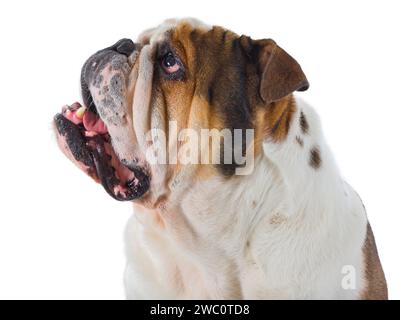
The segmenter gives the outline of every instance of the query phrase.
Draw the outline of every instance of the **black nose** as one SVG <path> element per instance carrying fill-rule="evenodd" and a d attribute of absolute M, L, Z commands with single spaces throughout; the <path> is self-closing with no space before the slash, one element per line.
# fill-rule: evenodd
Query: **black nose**
<path fill-rule="evenodd" d="M 132 54 L 135 49 L 135 45 L 133 41 L 125 38 L 120 40 L 111 48 L 113 49 L 119 53 L 124 55 L 129 56 Z"/>

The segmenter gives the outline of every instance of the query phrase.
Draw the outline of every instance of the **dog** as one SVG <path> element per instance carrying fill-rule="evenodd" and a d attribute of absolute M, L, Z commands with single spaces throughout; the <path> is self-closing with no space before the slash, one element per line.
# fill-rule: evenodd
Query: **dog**
<path fill-rule="evenodd" d="M 133 201 L 134 213 L 126 227 L 126 247 L 127 263 L 125 277 L 126 296 L 130 299 L 388 299 L 387 287 L 374 239 L 362 202 L 357 194 L 342 178 L 324 138 L 317 113 L 294 92 L 307 90 L 310 84 L 298 62 L 271 39 L 254 40 L 218 26 L 209 26 L 195 19 L 172 19 L 142 33 L 136 42 L 125 39 L 92 55 L 83 66 L 81 76 L 83 105 L 76 103 L 66 107 L 53 119 L 58 144 L 67 157 L 97 182 L 101 183 L 108 194 L 118 201 Z M 198 149 L 205 160 L 219 156 L 221 161 L 173 161 L 177 154 L 182 157 L 189 150 L 191 160 L 199 160 L 200 155 L 187 147 L 195 145 L 193 135 L 205 129 L 232 133 L 238 131 L 238 138 L 229 145 L 227 136 L 215 144 L 206 138 Z M 158 141 L 164 140 L 166 148 L 158 148 Z M 173 130 L 179 133 L 178 139 L 171 138 Z M 181 135 L 186 130 L 190 135 Z"/>

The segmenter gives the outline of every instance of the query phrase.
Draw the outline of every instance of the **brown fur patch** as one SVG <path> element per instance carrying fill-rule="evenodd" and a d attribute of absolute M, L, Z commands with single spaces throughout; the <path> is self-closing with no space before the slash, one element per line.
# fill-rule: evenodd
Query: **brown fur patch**
<path fill-rule="evenodd" d="M 379 258 L 375 241 L 373 233 L 370 225 L 368 222 L 366 237 L 363 248 L 363 253 L 365 268 L 365 273 L 366 287 L 364 291 L 361 296 L 361 299 L 368 300 L 388 300 L 388 291 L 385 277 Z"/>
<path fill-rule="evenodd" d="M 175 114 L 171 118 L 181 118 L 184 127 L 191 128 L 216 129 L 220 130 L 225 129 L 231 130 L 242 129 L 242 151 L 244 155 L 247 149 L 245 135 L 245 130 L 254 128 L 254 111 L 252 107 L 257 104 L 257 91 L 255 78 L 255 66 L 250 64 L 242 46 L 243 39 L 232 32 L 219 27 L 214 27 L 210 30 L 193 29 L 189 24 L 179 24 L 171 34 L 171 47 L 178 48 L 179 56 L 184 55 L 184 63 L 186 67 L 187 76 L 179 94 L 186 96 L 192 103 L 174 103 L 178 107 Z M 229 176 L 233 175 L 238 164 L 221 164 L 216 165 L 222 174 Z M 166 94 L 168 106 L 172 105 L 168 95 L 176 95 L 178 84 L 171 82 L 167 85 L 175 88 Z M 194 101 L 202 101 L 201 105 L 196 105 Z M 224 154 L 217 155 L 223 160 Z M 224 151 L 233 153 L 233 149 Z M 181 97 L 182 102 L 186 99 Z M 192 88 L 189 91 L 186 87 Z M 184 122 L 182 118 L 187 118 Z"/>
<path fill-rule="evenodd" d="M 297 108 L 294 99 L 293 94 L 289 96 L 284 98 L 279 101 L 274 102 L 267 106 L 267 110 L 265 114 L 265 137 L 272 139 L 272 141 L 276 142 L 280 142 L 284 140 L 287 136 L 290 129 L 291 121 L 295 112 Z"/>
<path fill-rule="evenodd" d="M 316 146 L 310 150 L 310 154 L 309 165 L 315 169 L 321 168 L 320 167 L 322 162 L 319 148 Z"/>
<path fill-rule="evenodd" d="M 307 134 L 309 129 L 309 125 L 307 120 L 303 112 L 301 110 L 300 117 L 300 127 L 303 134 Z"/>

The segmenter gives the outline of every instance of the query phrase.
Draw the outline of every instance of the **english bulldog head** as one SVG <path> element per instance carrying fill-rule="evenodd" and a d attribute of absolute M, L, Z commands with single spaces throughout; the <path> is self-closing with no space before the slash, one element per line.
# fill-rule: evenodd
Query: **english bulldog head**
<path fill-rule="evenodd" d="M 245 156 L 251 147 L 255 158 L 260 151 L 262 139 L 284 139 L 286 127 L 276 125 L 282 122 L 283 116 L 289 114 L 291 93 L 308 89 L 308 82 L 298 63 L 272 40 L 253 40 L 246 36 L 240 36 L 221 27 L 210 27 L 193 20 L 168 20 L 158 27 L 146 31 L 134 42 L 128 39 L 122 39 L 115 44 L 92 55 L 83 66 L 81 76 L 83 104 L 77 103 L 65 107 L 54 119 L 59 144 L 64 153 L 77 165 L 96 181 L 101 183 L 107 192 L 117 200 L 136 200 L 146 205 L 153 206 L 163 200 L 177 199 L 196 182 L 212 178 L 231 179 L 248 161 L 238 161 L 235 155 Z M 200 142 L 203 132 L 207 130 L 231 134 L 229 139 L 225 136 L 216 143 L 209 136 Z M 253 131 L 252 139 L 247 139 L 246 130 Z M 235 137 L 236 131 L 241 142 L 229 141 Z"/>

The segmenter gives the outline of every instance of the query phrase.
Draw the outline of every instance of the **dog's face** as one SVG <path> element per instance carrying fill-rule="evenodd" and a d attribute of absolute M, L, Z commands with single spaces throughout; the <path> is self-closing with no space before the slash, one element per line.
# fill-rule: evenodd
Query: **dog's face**
<path fill-rule="evenodd" d="M 158 27 L 144 32 L 135 43 L 124 38 L 114 45 L 98 52 L 89 58 L 83 67 L 81 81 L 84 107 L 77 103 L 65 109 L 54 118 L 59 145 L 67 156 L 94 179 L 101 183 L 110 195 L 118 200 L 136 200 L 148 206 L 175 199 L 197 181 L 218 177 L 229 180 L 235 174 L 235 170 L 241 166 L 233 155 L 237 152 L 235 142 L 227 146 L 224 142 L 215 143 L 209 139 L 200 141 L 194 135 L 206 129 L 230 132 L 240 130 L 240 154 L 245 155 L 250 147 L 254 150 L 254 157 L 260 152 L 261 141 L 266 138 L 280 139 L 284 137 L 285 128 L 273 128 L 286 112 L 283 102 L 293 91 L 307 89 L 308 83 L 298 63 L 271 40 L 253 40 L 248 37 L 240 36 L 220 27 L 209 27 L 192 20 L 169 20 Z M 254 130 L 253 138 L 247 141 L 244 131 Z"/>

